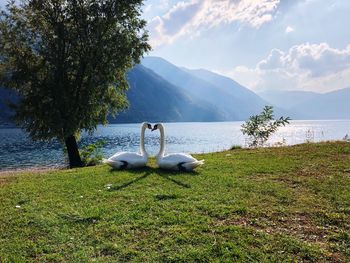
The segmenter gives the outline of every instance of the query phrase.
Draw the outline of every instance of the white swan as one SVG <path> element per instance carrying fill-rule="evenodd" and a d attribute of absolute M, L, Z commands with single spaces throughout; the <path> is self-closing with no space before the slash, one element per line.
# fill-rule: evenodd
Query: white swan
<path fill-rule="evenodd" d="M 154 125 L 152 131 L 159 129 L 160 133 L 160 140 L 161 144 L 159 153 L 156 156 L 157 163 L 160 168 L 169 170 L 182 171 L 191 171 L 195 169 L 197 167 L 204 164 L 204 160 L 199 161 L 190 155 L 188 154 L 181 153 L 177 153 L 169 154 L 165 155 L 165 134 L 164 127 L 161 123 L 157 123 L 159 124 Z"/>
<path fill-rule="evenodd" d="M 103 160 L 103 163 L 107 164 L 115 169 L 131 169 L 140 168 L 146 166 L 146 164 L 148 160 L 148 154 L 145 149 L 144 143 L 144 139 L 145 133 L 146 128 L 151 129 L 152 129 L 152 126 L 148 123 L 142 123 L 141 129 L 140 148 L 140 153 L 130 152 L 120 152 L 115 154 L 111 157 L 108 159 Z"/>

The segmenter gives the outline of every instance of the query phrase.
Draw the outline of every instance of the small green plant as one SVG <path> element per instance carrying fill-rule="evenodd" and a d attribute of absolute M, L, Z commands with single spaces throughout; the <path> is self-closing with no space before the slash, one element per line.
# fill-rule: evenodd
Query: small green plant
<path fill-rule="evenodd" d="M 238 145 L 235 145 L 231 146 L 230 150 L 232 151 L 233 150 L 242 149 L 242 146 Z"/>
<path fill-rule="evenodd" d="M 285 138 L 283 138 L 282 141 L 278 141 L 272 144 L 273 147 L 282 147 L 287 145 L 287 142 Z"/>
<path fill-rule="evenodd" d="M 105 141 L 101 140 L 100 140 L 95 143 L 91 144 L 88 145 L 83 147 L 79 150 L 82 161 L 85 167 L 86 166 L 94 166 L 100 163 L 101 163 L 102 159 L 103 159 L 102 148 L 105 144 Z"/>
<path fill-rule="evenodd" d="M 273 106 L 265 106 L 262 112 L 258 115 L 254 115 L 249 118 L 242 126 L 241 130 L 243 134 L 248 136 L 248 147 L 259 147 L 263 146 L 272 134 L 277 131 L 280 126 L 284 126 L 289 123 L 290 118 L 288 116 L 287 118 L 281 117 L 275 121 L 274 119 L 273 110 Z"/>
<path fill-rule="evenodd" d="M 306 143 L 310 143 L 314 142 L 315 134 L 313 130 L 309 129 L 306 131 Z"/>

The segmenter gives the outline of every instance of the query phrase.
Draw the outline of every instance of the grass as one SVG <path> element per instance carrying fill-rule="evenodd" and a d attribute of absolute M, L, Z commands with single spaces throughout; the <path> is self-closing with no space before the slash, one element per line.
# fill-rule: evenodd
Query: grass
<path fill-rule="evenodd" d="M 196 156 L 206 160 L 206 164 L 194 173 L 183 173 L 167 172 L 156 169 L 152 159 L 149 167 L 138 171 L 112 171 L 106 166 L 38 173 L 22 173 L 0 178 L 0 262 L 93 262 L 292 262 L 350 262 L 350 144 L 345 142 L 333 143 L 307 144 L 290 147 L 255 149 L 244 149 Z"/>

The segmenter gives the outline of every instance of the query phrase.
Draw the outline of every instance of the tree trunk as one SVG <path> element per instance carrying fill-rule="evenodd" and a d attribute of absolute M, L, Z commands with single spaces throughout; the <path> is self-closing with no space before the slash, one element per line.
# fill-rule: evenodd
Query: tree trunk
<path fill-rule="evenodd" d="M 65 143 L 68 154 L 70 166 L 70 168 L 81 167 L 83 166 L 82 160 L 81 160 L 76 139 L 74 135 L 71 135 L 65 139 Z"/>

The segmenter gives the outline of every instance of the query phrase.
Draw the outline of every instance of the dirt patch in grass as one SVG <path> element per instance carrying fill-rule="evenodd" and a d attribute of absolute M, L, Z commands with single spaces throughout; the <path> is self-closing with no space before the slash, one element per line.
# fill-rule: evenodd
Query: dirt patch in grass
<path fill-rule="evenodd" d="M 44 174 L 50 172 L 59 170 L 63 170 L 65 168 L 60 167 L 60 168 L 38 167 L 34 167 L 36 168 L 20 169 L 8 170 L 0 171 L 0 187 L 4 185 L 12 182 L 16 179 L 21 175 L 26 174 Z"/>
<path fill-rule="evenodd" d="M 13 173 L 4 172 L 0 172 L 0 187 L 4 185 L 9 183 L 17 178 L 17 177 L 18 176 Z"/>
<path fill-rule="evenodd" d="M 251 227 L 259 231 L 271 234 L 285 234 L 293 236 L 305 241 L 312 242 L 323 243 L 326 241 L 327 233 L 327 229 L 324 227 L 315 226 L 308 214 L 302 213 L 297 213 L 290 216 L 286 217 L 276 214 L 269 216 L 258 217 L 248 216 L 243 216 L 238 218 L 223 220 L 218 223 L 224 225 L 236 225 L 246 227 Z"/>
<path fill-rule="evenodd" d="M 233 225 L 253 229 L 258 232 L 264 233 L 270 235 L 287 235 L 307 243 L 314 244 L 326 251 L 329 261 L 334 262 L 344 262 L 345 258 L 331 247 L 330 238 L 335 232 L 338 232 L 336 227 L 332 226 L 319 226 L 314 223 L 309 214 L 305 213 L 296 213 L 291 215 L 285 216 L 278 214 L 274 214 L 267 216 L 254 217 L 253 215 L 246 215 L 236 218 L 227 219 L 218 221 L 215 225 L 218 226 L 227 225 L 225 226 Z"/>

